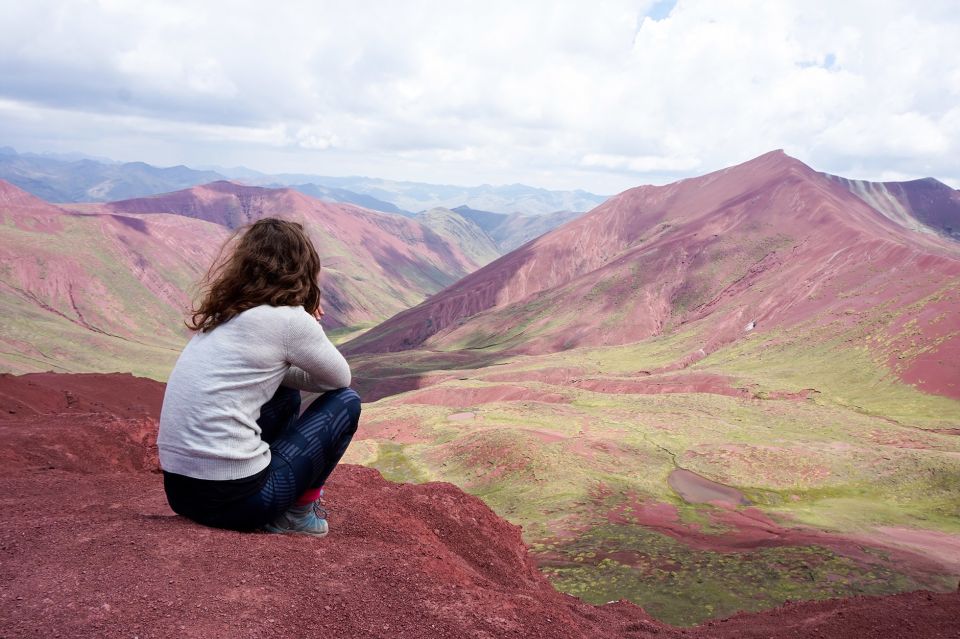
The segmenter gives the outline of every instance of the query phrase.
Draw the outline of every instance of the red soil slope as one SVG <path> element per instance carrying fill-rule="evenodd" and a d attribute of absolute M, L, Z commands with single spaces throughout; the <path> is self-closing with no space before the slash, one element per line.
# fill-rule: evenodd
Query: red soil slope
<path fill-rule="evenodd" d="M 960 595 L 918 592 L 888 597 L 791 604 L 760 614 L 741 615 L 689 629 L 672 628 L 654 621 L 639 608 L 624 602 L 593 607 L 554 590 L 531 563 L 517 528 L 499 519 L 477 499 L 448 484 L 407 485 L 387 482 L 374 470 L 351 466 L 338 467 L 328 487 L 332 532 L 326 539 L 232 532 L 203 528 L 172 514 L 165 503 L 152 442 L 163 385 L 127 375 L 50 375 L 0 376 L 1 493 L 4 512 L 0 530 L 0 635 L 66 637 L 489 637 L 857 637 L 912 638 L 957 637 Z"/>
<path fill-rule="evenodd" d="M 528 352 L 550 352 L 583 345 L 611 345 L 638 341 L 688 324 L 700 327 L 705 337 L 701 356 L 739 338 L 751 321 L 759 332 L 811 320 L 822 326 L 838 320 L 854 325 L 884 306 L 900 317 L 884 319 L 888 352 L 898 373 L 928 390 L 960 397 L 960 360 L 950 354 L 960 352 L 960 301 L 955 293 L 960 280 L 960 244 L 936 236 L 908 230 L 865 203 L 844 186 L 778 151 L 738 166 L 661 187 L 646 186 L 626 191 L 585 215 L 503 257 L 349 343 L 344 349 L 354 353 L 394 351 L 417 347 L 506 347 Z M 916 350 L 906 359 L 897 358 L 906 347 L 901 338 Z"/>

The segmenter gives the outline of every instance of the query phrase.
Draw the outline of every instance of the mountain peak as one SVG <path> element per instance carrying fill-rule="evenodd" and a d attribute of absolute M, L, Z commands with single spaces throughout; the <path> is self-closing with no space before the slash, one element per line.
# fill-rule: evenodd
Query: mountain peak
<path fill-rule="evenodd" d="M 807 171 L 814 172 L 811 168 L 800 160 L 789 155 L 782 149 L 775 149 L 735 166 L 730 169 L 736 169 L 740 167 L 756 167 L 775 168 L 779 169 L 786 168 L 800 168 Z"/>

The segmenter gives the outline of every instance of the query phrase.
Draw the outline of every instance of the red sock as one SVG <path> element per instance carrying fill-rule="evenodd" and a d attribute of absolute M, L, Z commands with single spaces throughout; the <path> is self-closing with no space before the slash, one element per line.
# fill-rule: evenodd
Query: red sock
<path fill-rule="evenodd" d="M 295 503 L 299 506 L 311 504 L 319 499 L 321 494 L 322 488 L 311 488 L 306 491 L 299 497 Z"/>

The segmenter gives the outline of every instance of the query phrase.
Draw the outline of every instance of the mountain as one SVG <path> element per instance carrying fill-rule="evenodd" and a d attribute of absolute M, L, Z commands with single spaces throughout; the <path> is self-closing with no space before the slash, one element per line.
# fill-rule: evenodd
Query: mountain
<path fill-rule="evenodd" d="M 960 495 L 960 400 L 956 399 L 958 318 L 957 242 L 904 227 L 837 182 L 778 152 L 735 167 L 666 186 L 634 189 L 508 254 L 374 330 L 366 351 L 363 338 L 351 342 L 350 364 L 365 404 L 363 422 L 343 461 L 375 467 L 388 479 L 428 484 L 408 489 L 413 503 L 460 515 L 464 534 L 478 535 L 496 524 L 428 489 L 444 480 L 475 496 L 521 530 L 532 560 L 555 588 L 599 607 L 583 609 L 592 626 L 539 607 L 533 616 L 561 619 L 572 635 L 629 634 L 606 615 L 605 602 L 627 598 L 661 621 L 688 626 L 746 611 L 770 612 L 702 626 L 703 633 L 770 636 L 781 629 L 803 636 L 939 631 L 933 615 L 958 587 L 960 539 L 956 516 Z M 146 359 L 152 335 L 130 338 L 118 330 L 149 331 L 138 324 L 158 306 L 143 305 L 125 328 L 120 313 L 108 328 L 62 305 L 47 311 L 43 276 L 52 266 L 33 262 L 34 245 L 51 240 L 58 292 L 92 260 L 117 261 L 94 233 L 38 231 L 47 225 L 83 223 L 60 219 L 64 212 L 11 189 L 2 229 L 11 238 L 1 264 L 39 275 L 27 293 L 2 297 L 4 319 L 32 311 L 42 321 L 0 325 L 4 350 L 82 370 L 108 370 L 76 359 L 79 347 L 113 365 Z M 16 476 L 28 464 L 30 486 L 47 474 L 63 482 L 38 486 L 39 493 L 68 495 L 67 521 L 96 503 L 114 504 L 96 530 L 131 532 L 154 517 L 133 524 L 119 491 L 163 499 L 146 485 L 150 423 L 140 421 L 127 441 L 107 424 L 82 422 L 103 401 L 66 386 L 54 390 L 61 425 L 35 419 L 9 422 L 8 443 L 17 435 L 36 438 L 11 447 L 2 465 Z M 471 567 L 495 562 L 496 574 L 469 572 L 456 557 L 416 536 L 424 563 L 416 561 L 389 524 L 424 512 L 393 501 L 383 509 L 389 522 L 359 518 L 387 499 L 385 492 L 357 493 L 342 520 L 360 522 L 338 558 L 353 561 L 335 579 L 387 577 L 387 591 L 404 594 L 385 609 L 411 613 L 382 622 L 413 636 L 424 614 L 401 603 L 425 599 L 428 609 L 448 610 L 430 592 L 491 601 L 492 593 L 465 590 L 469 584 L 487 583 L 514 602 L 537 597 L 499 580 L 501 563 L 465 549 Z M 224 234 L 260 210 L 288 209 L 306 195 L 217 184 L 173 198 L 180 210 Z M 92 573 L 74 544 L 88 536 L 28 508 L 39 501 L 11 482 L 5 492 L 27 495 L 12 508 L 50 526 L 37 533 L 78 561 L 69 566 L 113 584 L 115 574 Z M 164 216 L 83 205 L 78 209 L 124 225 L 148 224 Z M 389 539 L 400 564 L 369 564 L 381 554 L 346 555 L 371 537 Z M 70 439 L 84 425 L 108 443 L 139 442 L 135 447 L 70 449 Z M 13 418 L 39 402 L 35 388 L 19 387 L 0 393 L 24 402 L 0 406 Z M 77 479 L 91 459 L 124 475 L 115 487 L 109 475 Z M 541 623 L 498 620 L 516 634 L 557 634 Z M 788 601 L 917 592 L 891 598 L 781 605 Z M 223 584 L 214 584 L 209 609 L 218 617 L 236 612 L 222 601 Z M 459 535 L 430 517 L 432 534 L 448 549 Z M 478 609 L 456 621 L 496 636 Z M 275 621 L 298 623 L 303 590 Z M 392 613 L 371 605 L 356 624 L 370 635 L 369 621 Z M 350 605 L 335 592 L 317 591 L 338 614 Z M 146 598 L 173 602 L 168 576 Z M 111 309 L 113 297 L 91 287 L 89 304 Z M 144 549 L 127 547 L 115 564 L 128 569 Z M 62 581 L 63 563 L 41 563 L 43 574 Z M 382 485 L 359 469 L 351 481 L 368 488 Z M 120 611 L 138 610 L 120 581 Z M 439 561 L 452 581 L 426 581 Z M 55 261 L 73 251 L 84 261 L 64 267 Z M 136 212 L 158 208 L 153 200 L 127 205 Z M 187 622 L 213 623 L 201 607 Z M 16 371 L 40 367 L 21 356 Z M 897 610 L 893 627 L 874 625 Z M 111 380 L 125 400 L 133 389 Z M 85 329 L 81 320 L 122 338 Z M 476 537 L 478 547 L 491 549 L 489 538 Z M 528 574 L 515 562 L 505 572 Z M 405 589 L 426 583 L 430 593 Z M 176 357 L 176 344 L 161 353 Z M 192 220 L 167 214 L 177 224 Z"/>
<path fill-rule="evenodd" d="M 452 210 L 438 207 L 417 214 L 414 219 L 435 231 L 439 235 L 446 238 L 463 250 L 466 255 L 479 265 L 484 265 L 499 257 L 502 253 L 487 233 L 474 223 L 457 212 Z"/>
<path fill-rule="evenodd" d="M 156 457 L 156 427 L 164 388 L 161 383 L 128 375 L 35 375 L 0 375 L 0 490 L 6 495 L 0 537 L 5 556 L 0 578 L 0 615 L 10 636 L 128 637 L 217 636 L 260 637 L 278 636 L 371 637 L 464 637 L 556 639 L 657 638 L 679 639 L 871 637 L 890 639 L 930 639 L 953 636 L 960 611 L 960 594 L 924 592 L 787 604 L 762 613 L 743 614 L 680 629 L 655 620 L 642 608 L 621 600 L 595 606 L 557 591 L 537 569 L 517 527 L 496 516 L 483 502 L 446 483 L 411 484 L 387 482 L 377 471 L 341 463 L 325 488 L 332 532 L 323 539 L 206 529 L 172 513 L 166 503 Z"/>
<path fill-rule="evenodd" d="M 831 175 L 827 176 L 837 181 L 869 205 L 895 222 L 912 230 L 938 233 L 949 238 L 960 240 L 960 192 L 932 178 L 900 182 L 872 182 L 848 179 Z"/>
<path fill-rule="evenodd" d="M 70 162 L 84 160 L 91 160 L 106 164 L 120 164 L 108 158 L 100 156 L 95 156 L 77 152 L 64 152 L 66 153 L 51 152 L 35 153 L 27 152 L 19 155 L 24 157 L 37 158 Z M 0 156 L 17 156 L 18 154 L 14 148 L 8 146 L 0 147 Z"/>
<path fill-rule="evenodd" d="M 517 349 L 523 352 L 551 352 L 579 346 L 625 344 L 684 329 L 700 331 L 693 357 L 701 357 L 745 337 L 750 332 L 793 327 L 808 321 L 823 326 L 840 313 L 862 321 L 881 313 L 883 344 L 874 344 L 878 355 L 891 356 L 910 337 L 903 324 L 920 322 L 926 347 L 890 363 L 898 374 L 936 392 L 960 396 L 960 363 L 943 355 L 960 345 L 956 322 L 955 292 L 960 281 L 960 245 L 932 235 L 912 232 L 877 211 L 841 185 L 780 152 L 772 152 L 742 165 L 661 187 L 645 186 L 623 192 L 586 215 L 500 258 L 414 308 L 399 314 L 346 345 L 351 353 L 370 353 L 401 350 L 424 344 L 430 348 Z"/>
<path fill-rule="evenodd" d="M 99 210 L 120 214 L 168 213 L 215 223 L 231 230 L 266 216 L 272 216 L 299 221 L 304 224 L 321 256 L 324 267 L 326 309 L 333 327 L 375 322 L 419 302 L 426 296 L 477 268 L 461 249 L 415 221 L 399 216 L 380 213 L 350 205 L 323 202 L 291 189 L 273 189 L 235 184 L 226 180 L 172 193 L 99 205 Z"/>
<path fill-rule="evenodd" d="M 22 372 L 40 369 L 106 371 L 123 369 L 164 379 L 188 334 L 182 322 L 196 292 L 196 285 L 234 228 L 269 214 L 303 222 L 322 256 L 324 304 L 329 329 L 374 323 L 414 304 L 478 267 L 460 248 L 413 220 L 350 206 L 322 202 L 289 189 L 269 189 L 219 182 L 165 195 L 103 204 L 70 205 L 71 210 L 51 205 L 9 184 L 0 182 L 0 259 L 0 304 L 6 321 L 0 331 L 5 369 Z"/>
<path fill-rule="evenodd" d="M 60 209 L 0 179 L 0 213 L 4 222 L 19 228 L 26 229 L 52 225 L 56 226 L 56 219 L 63 213 Z"/>
<path fill-rule="evenodd" d="M 606 198 L 582 190 L 554 191 L 521 185 L 467 187 L 386 180 L 362 177 L 335 177 L 306 174 L 269 174 L 241 167 L 197 170 L 182 166 L 160 168 L 141 162 L 122 163 L 74 154 L 19 154 L 11 147 L 0 147 L 0 178 L 49 202 L 103 202 L 136 198 L 165 193 L 228 178 L 259 186 L 288 186 L 311 196 L 328 201 L 354 204 L 375 210 L 410 216 L 410 211 L 420 211 L 435 207 L 451 207 L 463 204 L 496 211 L 544 214 L 561 209 L 583 211 L 593 208 Z"/>
<path fill-rule="evenodd" d="M 551 230 L 581 216 L 583 212 L 565 211 L 557 211 L 540 215 L 533 215 L 521 213 L 504 214 L 477 210 L 464 205 L 452 210 L 480 226 L 494 241 L 501 253 L 506 253 Z"/>
<path fill-rule="evenodd" d="M 452 209 L 466 219 L 468 219 L 489 235 L 495 231 L 506 219 L 510 217 L 510 214 L 477 210 L 465 205 L 461 205 Z"/>
<path fill-rule="evenodd" d="M 583 212 L 569 211 L 557 211 L 538 216 L 516 213 L 509 216 L 494 232 L 493 236 L 504 253 L 511 251 L 544 234 L 564 224 L 581 216 Z"/>
<path fill-rule="evenodd" d="M 8 148 L 10 152 L 0 155 L 0 178 L 47 201 L 62 202 L 106 201 L 166 192 L 220 179 L 224 177 L 212 171 L 197 171 L 184 166 L 158 168 L 141 162 L 121 163 L 108 163 L 91 159 L 70 161 L 54 157 L 29 154 L 19 154 Z"/>
<path fill-rule="evenodd" d="M 372 210 L 402 215 L 411 216 L 409 212 L 405 211 L 390 203 L 375 198 L 371 196 L 352 192 L 345 189 L 309 184 L 302 184 L 290 185 L 290 188 L 315 198 L 329 202 L 336 202 L 352 204 Z"/>

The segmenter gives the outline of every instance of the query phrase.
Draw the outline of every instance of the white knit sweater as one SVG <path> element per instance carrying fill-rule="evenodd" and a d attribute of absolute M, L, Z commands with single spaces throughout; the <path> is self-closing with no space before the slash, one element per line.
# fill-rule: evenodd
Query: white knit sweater
<path fill-rule="evenodd" d="M 207 333 L 195 332 L 179 357 L 167 383 L 161 411 L 158 439 L 160 463 L 166 471 L 201 479 L 220 480 L 244 478 L 258 473 L 268 465 L 271 457 L 269 445 L 261 439 L 258 423 L 261 406 L 271 398 L 281 384 L 302 390 L 318 392 L 350 386 L 351 376 L 349 365 L 325 334 L 317 320 L 302 307 L 261 305 L 243 312 Z"/>

